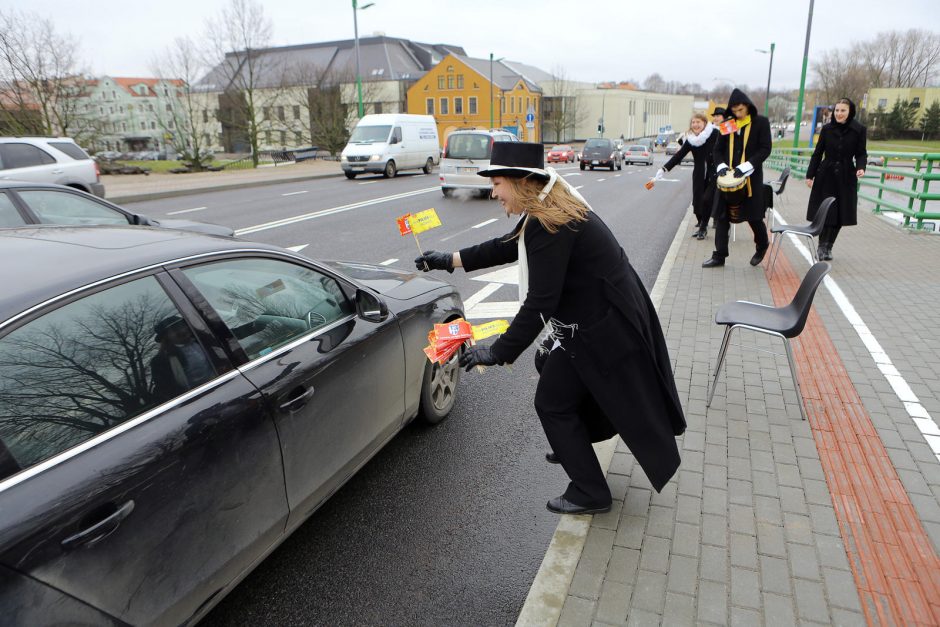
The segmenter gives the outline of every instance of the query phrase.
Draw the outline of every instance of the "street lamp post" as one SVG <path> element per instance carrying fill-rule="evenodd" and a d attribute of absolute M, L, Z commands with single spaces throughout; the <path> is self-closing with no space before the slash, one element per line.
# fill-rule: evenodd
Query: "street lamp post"
<path fill-rule="evenodd" d="M 771 55 L 770 56 L 768 75 L 765 99 L 765 117 L 769 117 L 769 95 L 773 61 L 773 57 L 776 43 L 772 42 L 769 50 L 755 49 L 758 52 Z"/>
<path fill-rule="evenodd" d="M 359 7 L 357 0 L 352 0 L 352 4 L 354 19 L 354 41 L 356 60 L 356 74 L 358 101 L 358 117 L 362 118 L 364 114 L 362 91 L 362 85 L 360 63 L 359 40 L 358 35 L 357 14 L 358 10 L 364 10 L 374 5 L 374 3 L 370 2 Z"/>
<path fill-rule="evenodd" d="M 489 88 L 490 94 L 490 129 L 494 128 L 494 103 L 493 80 L 493 74 L 494 54 L 491 52 L 489 56 L 489 62 L 490 66 L 489 79 L 490 84 Z M 503 61 L 504 57 L 495 60 L 495 62 Z"/>
<path fill-rule="evenodd" d="M 808 52 L 810 40 L 814 4 L 814 0 L 810 0 L 809 5 L 806 34 L 805 39 L 801 78 L 794 129 L 793 146 L 796 149 L 799 145 L 799 139 L 801 126 L 805 88 L 805 84 L 808 61 Z M 814 132 L 811 128 L 810 133 Z"/>

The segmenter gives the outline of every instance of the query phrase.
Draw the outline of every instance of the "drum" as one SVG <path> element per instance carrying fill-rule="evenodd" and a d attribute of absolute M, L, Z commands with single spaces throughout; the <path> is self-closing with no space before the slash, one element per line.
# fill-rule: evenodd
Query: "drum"
<path fill-rule="evenodd" d="M 717 189 L 721 192 L 729 211 L 729 218 L 735 223 L 740 208 L 745 202 L 747 198 L 748 186 L 748 181 L 747 177 L 735 177 L 733 173 L 730 171 L 719 177 L 716 182 Z"/>

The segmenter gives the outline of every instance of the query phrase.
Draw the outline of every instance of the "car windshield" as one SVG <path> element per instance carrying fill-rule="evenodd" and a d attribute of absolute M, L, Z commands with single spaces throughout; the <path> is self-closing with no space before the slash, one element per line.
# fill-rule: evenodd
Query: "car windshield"
<path fill-rule="evenodd" d="M 560 145 L 559 146 L 555 146 L 550 150 L 555 151 L 566 152 L 570 150 L 571 150 L 570 146 Z"/>
<path fill-rule="evenodd" d="M 477 133 L 466 133 L 464 134 L 453 134 L 448 137 L 445 157 L 449 158 L 462 159 L 489 159 L 491 154 L 491 144 L 489 135 Z"/>
<path fill-rule="evenodd" d="M 610 146 L 609 140 L 603 139 L 589 139 L 585 145 L 585 149 L 592 148 L 609 148 Z"/>
<path fill-rule="evenodd" d="M 642 145 L 632 145 L 634 146 L 630 146 L 628 150 L 631 152 L 642 152 L 647 150 L 646 146 Z"/>
<path fill-rule="evenodd" d="M 377 126 L 357 126 L 350 137 L 349 143 L 369 143 L 384 142 L 388 140 L 389 133 L 391 129 L 391 125 L 381 125 Z"/>

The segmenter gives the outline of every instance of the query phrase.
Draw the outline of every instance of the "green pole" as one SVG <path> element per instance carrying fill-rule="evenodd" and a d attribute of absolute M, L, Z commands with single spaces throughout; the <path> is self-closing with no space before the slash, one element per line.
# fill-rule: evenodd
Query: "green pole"
<path fill-rule="evenodd" d="M 493 82 L 493 70 L 494 54 L 491 52 L 489 56 L 490 68 L 489 86 L 490 100 L 490 129 L 494 129 L 494 113 Z"/>
<path fill-rule="evenodd" d="M 793 143 L 793 148 L 797 148 L 799 144 L 805 89 L 805 85 L 808 60 L 808 52 L 810 40 L 813 14 L 814 0 L 810 0 L 808 14 L 803 60 L 799 94 L 797 106 Z M 814 129 L 810 129 L 811 134 Z"/>

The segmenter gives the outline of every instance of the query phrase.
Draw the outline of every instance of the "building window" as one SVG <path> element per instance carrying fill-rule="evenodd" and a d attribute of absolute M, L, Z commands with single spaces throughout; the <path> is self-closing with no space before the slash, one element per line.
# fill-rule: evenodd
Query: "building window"
<path fill-rule="evenodd" d="M 277 112 L 278 120 L 283 121 L 285 120 L 285 111 L 283 106 L 278 106 L 277 108 Z"/>
<path fill-rule="evenodd" d="M 447 89 L 454 89 L 454 77 L 452 76 L 448 76 L 447 79 Z"/>
<path fill-rule="evenodd" d="M 449 99 L 443 96 L 440 100 L 440 115 L 449 115 Z"/>
<path fill-rule="evenodd" d="M 374 108 L 374 113 L 379 114 L 383 113 L 383 103 L 381 102 L 377 102 L 373 104 Z"/>
<path fill-rule="evenodd" d="M 442 75 L 438 77 L 438 89 L 442 91 L 445 87 L 445 77 Z"/>
<path fill-rule="evenodd" d="M 454 66 L 450 65 L 452 66 L 447 66 L 446 71 L 450 73 L 454 72 Z"/>
<path fill-rule="evenodd" d="M 921 103 L 920 102 L 920 98 L 918 97 L 914 97 L 911 102 L 911 107 L 915 108 L 919 108 Z"/>
<path fill-rule="evenodd" d="M 293 119 L 298 120 L 300 119 L 300 106 L 298 105 L 293 105 L 292 110 L 293 115 Z"/>
<path fill-rule="evenodd" d="M 885 108 L 887 105 L 887 100 L 886 98 L 882 98 L 878 100 L 878 107 L 881 108 Z"/>
<path fill-rule="evenodd" d="M 468 97 L 468 113 L 471 115 L 477 115 L 477 97 Z"/>
<path fill-rule="evenodd" d="M 109 113 L 113 115 L 114 113 L 114 108 L 115 107 L 111 106 L 109 108 Z"/>
<path fill-rule="evenodd" d="M 426 98 L 426 115 L 435 115 L 434 106 L 434 98 Z"/>
<path fill-rule="evenodd" d="M 505 98 L 501 98 L 501 102 L 500 107 L 501 113 L 505 114 L 506 112 L 506 100 Z"/>
<path fill-rule="evenodd" d="M 515 99 L 511 97 L 509 98 L 510 106 L 510 113 L 515 113 Z"/>
<path fill-rule="evenodd" d="M 518 95 L 517 99 L 518 103 L 518 107 L 519 113 L 523 113 L 524 112 L 523 105 L 522 97 Z"/>
<path fill-rule="evenodd" d="M 270 107 L 263 107 L 262 113 L 263 115 L 263 119 L 265 120 L 269 120 L 270 118 Z"/>
<path fill-rule="evenodd" d="M 299 144 L 302 140 L 302 134 L 300 131 L 296 131 L 295 130 L 294 135 L 295 142 Z"/>
<path fill-rule="evenodd" d="M 463 115 L 463 97 L 454 97 L 454 113 L 457 115 Z"/>
<path fill-rule="evenodd" d="M 286 143 L 286 131 L 281 130 L 283 131 L 280 131 L 280 143 L 283 147 Z"/>
<path fill-rule="evenodd" d="M 206 123 L 208 123 L 208 110 L 203 110 L 202 113 L 203 122 Z"/>
<path fill-rule="evenodd" d="M 464 79 L 463 75 L 457 75 L 456 79 L 457 81 L 457 89 L 463 89 L 464 85 Z"/>
<path fill-rule="evenodd" d="M 126 123 L 122 123 L 122 131 L 125 132 L 127 131 L 127 127 Z"/>
<path fill-rule="evenodd" d="M 266 144 L 270 144 L 271 142 L 271 131 L 267 130 L 264 135 Z"/>
<path fill-rule="evenodd" d="M 146 130 L 146 126 L 145 122 L 141 122 L 139 123 L 141 131 L 142 130 Z"/>
<path fill-rule="evenodd" d="M 102 116 L 104 113 L 104 109 L 103 107 L 99 107 L 99 112 Z"/>
<path fill-rule="evenodd" d="M 156 123 L 153 121 L 151 121 L 150 126 L 151 130 L 155 130 L 156 128 Z"/>
<path fill-rule="evenodd" d="M 166 103 L 166 111 L 168 112 L 172 112 L 172 105 L 168 103 L 167 105 Z"/>

